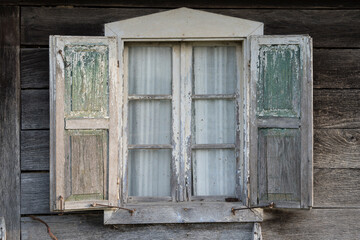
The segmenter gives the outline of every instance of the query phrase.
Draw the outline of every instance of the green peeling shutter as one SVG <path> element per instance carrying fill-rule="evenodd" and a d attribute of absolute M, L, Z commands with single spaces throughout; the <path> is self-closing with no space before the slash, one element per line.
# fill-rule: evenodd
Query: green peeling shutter
<path fill-rule="evenodd" d="M 250 101 L 250 206 L 266 206 L 273 203 L 280 208 L 308 208 L 312 206 L 312 149 L 313 145 L 312 124 L 312 45 L 311 38 L 307 36 L 255 36 L 250 38 L 251 64 Z"/>
<path fill-rule="evenodd" d="M 117 67 L 117 44 L 115 38 L 103 37 L 77 37 L 51 36 L 50 41 L 50 76 L 51 134 L 51 209 L 55 211 L 61 211 L 81 209 L 95 209 L 91 206 L 94 202 L 106 205 L 116 204 L 116 187 L 110 175 L 110 169 L 114 168 L 117 162 L 118 128 L 118 108 L 116 103 Z"/>

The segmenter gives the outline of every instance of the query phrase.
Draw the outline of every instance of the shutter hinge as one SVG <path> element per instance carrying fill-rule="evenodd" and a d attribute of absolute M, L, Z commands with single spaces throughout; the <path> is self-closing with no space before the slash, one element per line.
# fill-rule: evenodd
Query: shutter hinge
<path fill-rule="evenodd" d="M 119 68 L 119 59 L 117 62 L 117 68 Z"/>
<path fill-rule="evenodd" d="M 60 195 L 59 198 L 59 209 L 60 211 L 64 211 L 64 200 L 63 196 Z"/>
<path fill-rule="evenodd" d="M 121 178 L 117 177 L 117 185 L 120 185 L 120 179 Z"/>

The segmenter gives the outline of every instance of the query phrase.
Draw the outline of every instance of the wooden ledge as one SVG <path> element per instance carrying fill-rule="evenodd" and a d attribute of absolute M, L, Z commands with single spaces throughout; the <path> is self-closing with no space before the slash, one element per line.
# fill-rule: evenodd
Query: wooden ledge
<path fill-rule="evenodd" d="M 201 203 L 157 203 L 135 204 L 129 204 L 124 207 L 137 210 L 132 214 L 127 211 L 119 209 L 114 209 L 104 210 L 104 224 L 132 224 L 177 223 L 203 223 L 218 222 L 216 223 L 225 222 L 260 222 L 263 220 L 261 211 L 257 209 L 250 209 L 239 203 L 216 203 L 205 202 Z M 244 207 L 244 209 L 233 213 L 231 208 L 241 208 Z"/>

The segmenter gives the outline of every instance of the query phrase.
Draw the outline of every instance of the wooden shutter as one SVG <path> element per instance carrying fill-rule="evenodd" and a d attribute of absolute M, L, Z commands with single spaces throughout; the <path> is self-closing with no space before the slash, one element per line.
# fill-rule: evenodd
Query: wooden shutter
<path fill-rule="evenodd" d="M 251 206 L 265 206 L 273 202 L 275 207 L 286 208 L 308 208 L 312 206 L 312 151 L 313 145 L 312 118 L 312 42 L 309 36 L 255 36 L 250 38 L 251 67 L 250 92 L 250 201 Z"/>
<path fill-rule="evenodd" d="M 117 203 L 117 176 L 119 129 L 119 114 L 118 93 L 117 43 L 115 37 L 88 37 L 50 36 L 50 43 L 50 143 L 51 166 L 50 171 L 51 180 L 50 207 L 52 211 L 61 211 L 81 209 L 95 209 L 91 206 L 94 202 L 108 205 Z"/>

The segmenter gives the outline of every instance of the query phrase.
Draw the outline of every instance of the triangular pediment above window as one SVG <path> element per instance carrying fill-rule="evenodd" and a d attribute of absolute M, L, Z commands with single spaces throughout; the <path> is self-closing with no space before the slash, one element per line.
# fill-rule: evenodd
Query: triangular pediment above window
<path fill-rule="evenodd" d="M 205 38 L 209 37 L 214 38 L 218 37 L 221 38 L 247 37 L 251 35 L 263 35 L 263 23 L 254 21 L 207 12 L 203 11 L 186 8 L 178 8 L 180 9 L 171 10 L 144 16 L 105 24 L 105 36 L 117 36 L 121 38 Z"/>

